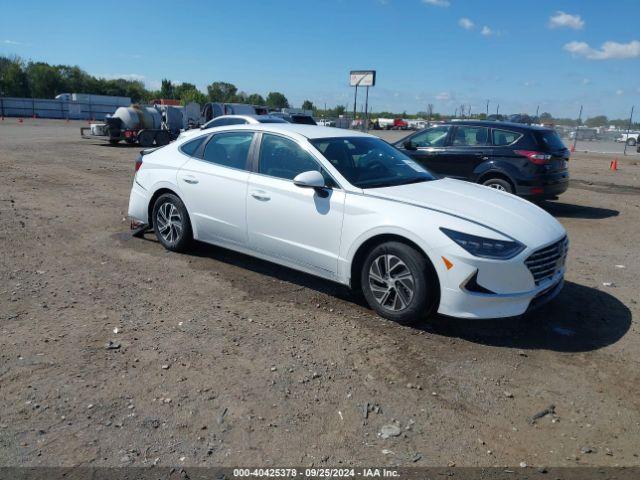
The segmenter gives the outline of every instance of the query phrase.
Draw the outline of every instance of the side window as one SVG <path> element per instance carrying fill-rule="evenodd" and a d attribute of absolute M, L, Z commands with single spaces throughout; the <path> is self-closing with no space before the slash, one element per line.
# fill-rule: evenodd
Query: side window
<path fill-rule="evenodd" d="M 461 126 L 456 127 L 456 128 L 452 144 L 455 146 L 479 146 L 488 144 L 488 133 L 489 131 L 487 127 Z"/>
<path fill-rule="evenodd" d="M 185 143 L 179 148 L 183 153 L 189 156 L 194 156 L 206 137 L 205 135 L 194 140 Z"/>
<path fill-rule="evenodd" d="M 513 143 L 519 139 L 522 135 L 519 133 L 505 130 L 495 129 L 493 131 L 493 144 L 497 146 L 502 146 L 509 145 Z"/>
<path fill-rule="evenodd" d="M 214 135 L 205 147 L 203 155 L 203 160 L 221 166 L 245 170 L 247 167 L 247 158 L 253 137 L 253 133 L 249 132 L 230 132 L 228 133 L 222 133 Z"/>
<path fill-rule="evenodd" d="M 259 162 L 259 173 L 270 176 L 288 180 L 292 180 L 300 173 L 313 170 L 321 172 L 325 178 L 328 186 L 334 186 L 334 182 L 331 178 L 321 167 L 314 157 L 303 149 L 294 141 L 275 135 L 264 133 L 262 139 Z"/>
<path fill-rule="evenodd" d="M 417 147 L 440 147 L 444 146 L 450 126 L 440 126 L 436 127 L 430 128 L 422 132 L 417 133 L 411 140 Z"/>

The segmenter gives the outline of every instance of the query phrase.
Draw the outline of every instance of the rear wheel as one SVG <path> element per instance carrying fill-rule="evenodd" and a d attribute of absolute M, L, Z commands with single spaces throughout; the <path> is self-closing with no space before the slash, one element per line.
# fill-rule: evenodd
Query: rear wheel
<path fill-rule="evenodd" d="M 167 145 L 171 142 L 171 137 L 169 132 L 165 130 L 160 130 L 162 131 L 157 132 L 155 136 L 155 142 L 157 146 L 162 146 Z"/>
<path fill-rule="evenodd" d="M 116 145 L 118 144 L 120 140 L 116 138 L 111 138 L 113 139 L 109 139 L 109 143 L 112 145 Z"/>
<path fill-rule="evenodd" d="M 143 130 L 138 133 L 137 139 L 138 137 L 138 143 L 144 148 L 148 148 L 153 146 L 155 137 L 155 132 L 148 130 Z"/>
<path fill-rule="evenodd" d="M 626 142 L 628 146 L 635 146 L 637 142 L 634 138 L 628 138 Z"/>
<path fill-rule="evenodd" d="M 484 180 L 482 184 L 487 187 L 502 191 L 509 193 L 513 193 L 513 188 L 510 182 L 504 179 L 500 178 L 489 178 L 491 179 Z"/>
<path fill-rule="evenodd" d="M 154 228 L 157 237 L 161 244 L 168 250 L 180 252 L 185 251 L 188 247 L 192 239 L 192 230 L 186 208 L 181 200 L 175 194 L 167 193 L 160 196 L 155 202 L 152 215 Z"/>
<path fill-rule="evenodd" d="M 368 303 L 380 316 L 402 324 L 408 324 L 415 323 L 427 317 L 434 312 L 438 297 L 437 278 L 432 266 L 428 260 L 422 254 L 412 247 L 403 243 L 393 241 L 384 243 L 373 248 L 364 261 L 361 272 L 361 286 L 363 294 Z"/>

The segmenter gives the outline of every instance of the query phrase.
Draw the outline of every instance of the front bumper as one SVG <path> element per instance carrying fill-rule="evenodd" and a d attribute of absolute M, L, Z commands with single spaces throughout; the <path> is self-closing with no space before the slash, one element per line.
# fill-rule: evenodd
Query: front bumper
<path fill-rule="evenodd" d="M 533 276 L 523 261 L 533 252 L 530 248 L 513 259 L 504 261 L 493 261 L 462 254 L 457 247 L 452 247 L 449 252 L 443 250 L 439 252 L 440 263 L 436 265 L 441 287 L 440 291 L 441 295 L 438 313 L 452 317 L 480 319 L 497 318 L 518 316 L 551 300 L 558 295 L 564 284 L 565 267 L 560 265 L 553 275 L 536 284 Z M 445 257 L 454 265 L 448 271 L 440 257 Z M 470 279 L 475 279 L 481 288 L 471 286 Z"/>

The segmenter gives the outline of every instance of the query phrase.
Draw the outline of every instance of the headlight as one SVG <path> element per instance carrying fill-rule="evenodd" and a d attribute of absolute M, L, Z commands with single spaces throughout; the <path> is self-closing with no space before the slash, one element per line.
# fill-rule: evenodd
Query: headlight
<path fill-rule="evenodd" d="M 485 258 L 506 260 L 514 257 L 524 250 L 525 246 L 516 241 L 506 241 L 487 238 L 460 232 L 444 228 L 440 228 L 441 231 L 469 253 L 475 256 Z"/>

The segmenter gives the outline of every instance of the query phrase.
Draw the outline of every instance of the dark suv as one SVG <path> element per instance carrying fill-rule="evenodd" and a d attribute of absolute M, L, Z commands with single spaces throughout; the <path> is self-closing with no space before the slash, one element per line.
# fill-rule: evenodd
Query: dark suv
<path fill-rule="evenodd" d="M 569 152 L 556 132 L 548 128 L 506 122 L 454 120 L 448 123 L 421 130 L 397 142 L 395 146 L 434 173 L 478 183 L 534 200 L 555 198 L 568 189 L 569 178 L 568 169 Z"/>

